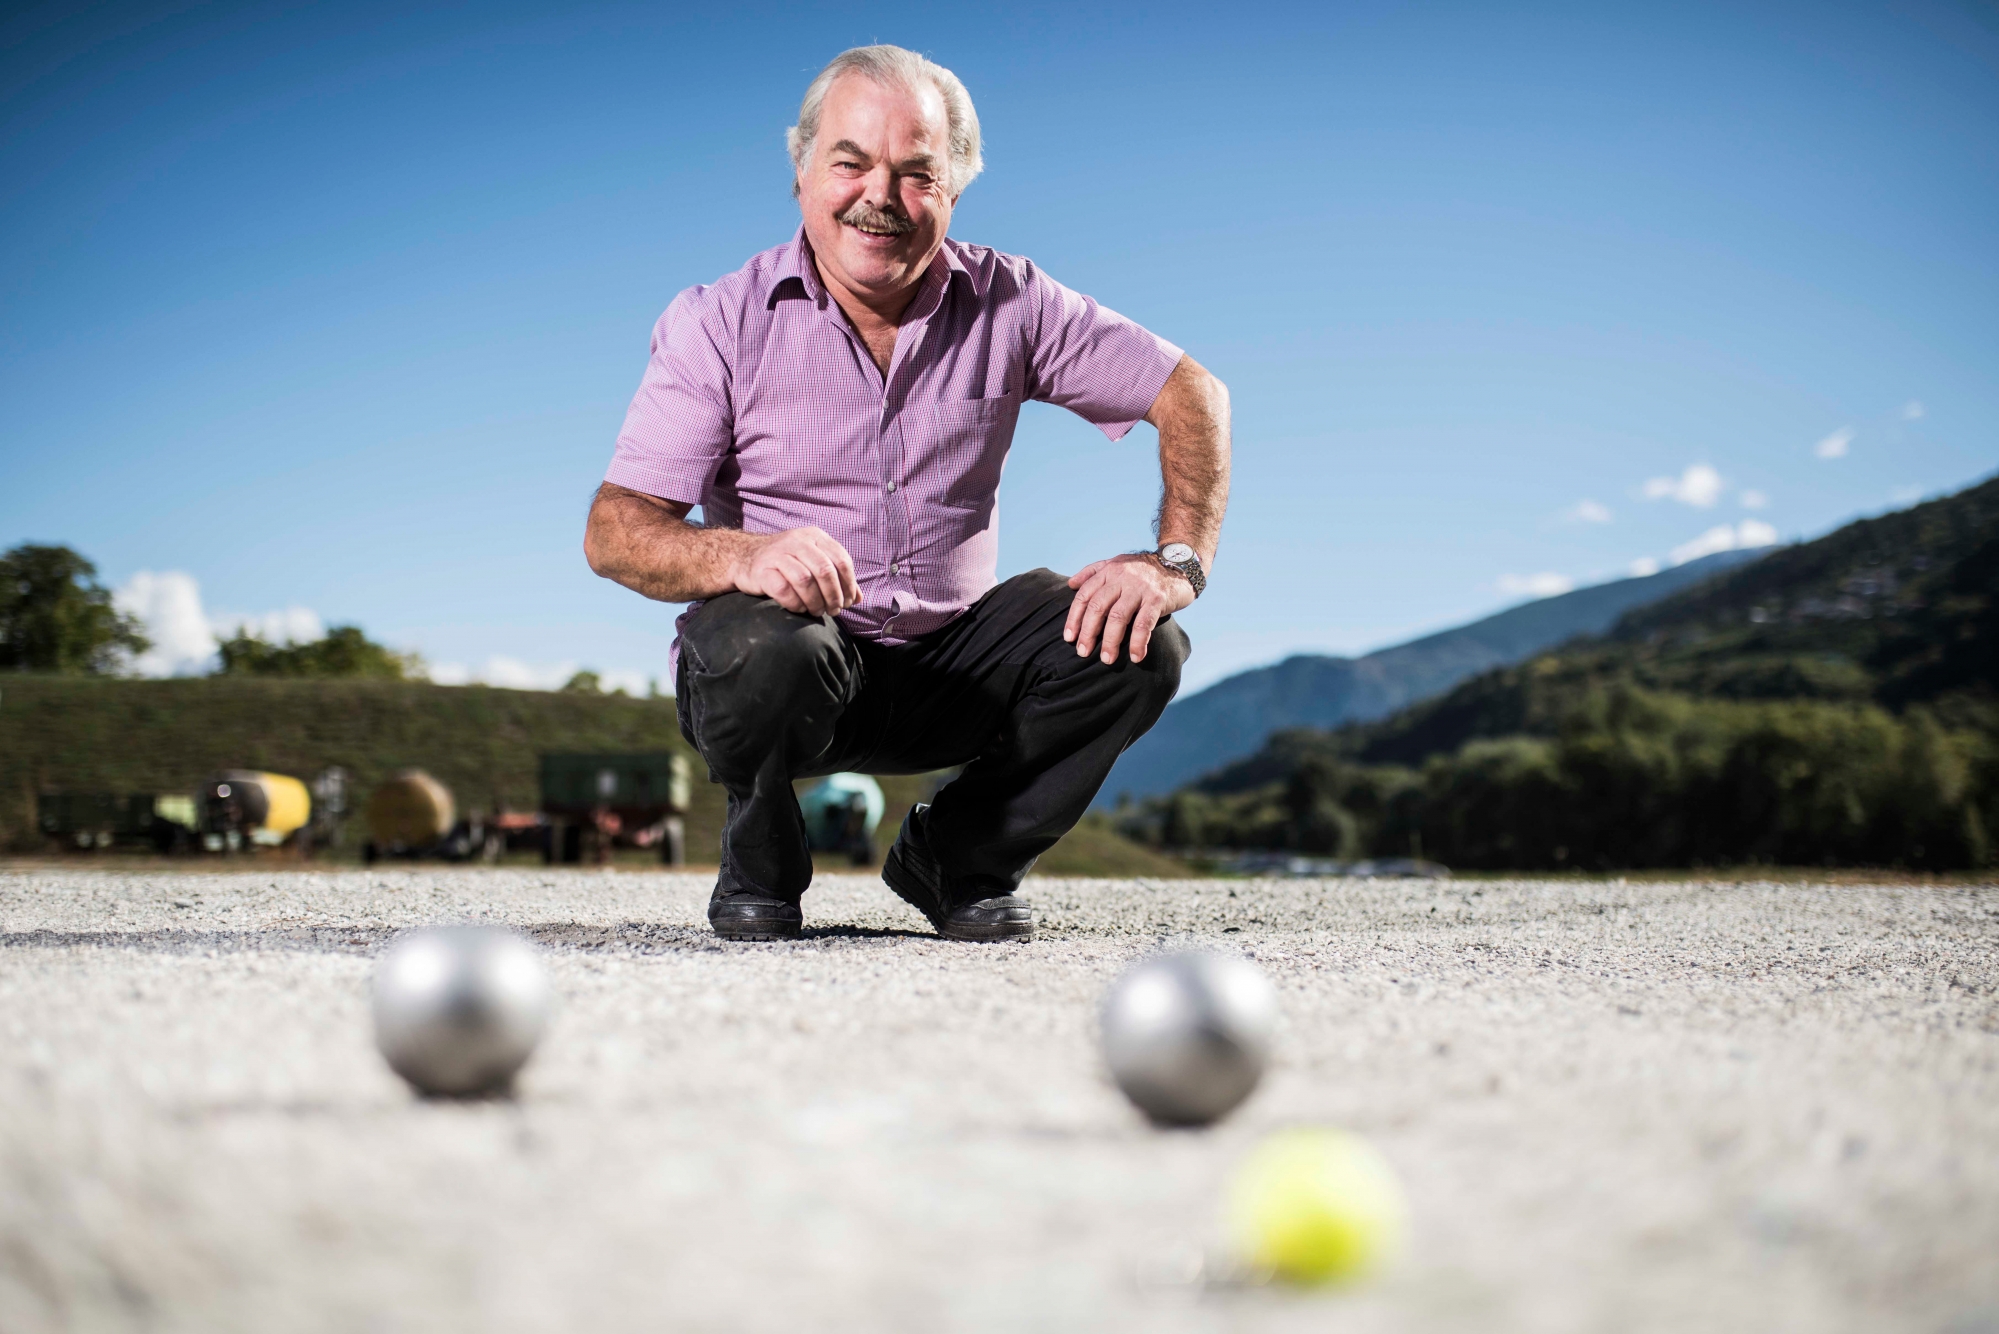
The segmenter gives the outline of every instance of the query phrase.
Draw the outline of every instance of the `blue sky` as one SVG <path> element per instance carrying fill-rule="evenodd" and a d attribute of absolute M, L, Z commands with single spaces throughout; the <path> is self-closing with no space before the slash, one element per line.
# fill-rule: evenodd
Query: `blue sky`
<path fill-rule="evenodd" d="M 984 120 L 988 169 L 959 205 L 955 234 L 1020 254 L 1179 343 L 1231 384 L 1236 408 L 1236 495 L 1210 592 L 1188 615 L 1191 686 L 1295 650 L 1359 651 L 1705 546 L 1808 536 L 1999 468 L 1999 8 L 1923 0 L 1908 5 L 873 7 L 186 5 L 34 8 L 0 22 L 0 539 L 66 542 L 90 555 L 113 586 L 198 589 L 204 614 L 278 626 L 347 621 L 462 673 L 545 680 L 578 663 L 639 680 L 662 669 L 673 612 L 591 577 L 579 554 L 584 511 L 644 362 L 650 325 L 677 290 L 731 270 L 796 227 L 780 136 L 812 71 L 843 46 L 880 39 L 923 49 L 966 79 Z M 1158 483 L 1149 427 L 1114 445 L 1054 408 L 1025 412 L 1002 492 L 1002 575 L 1043 564 L 1062 569 L 1144 543 Z"/>

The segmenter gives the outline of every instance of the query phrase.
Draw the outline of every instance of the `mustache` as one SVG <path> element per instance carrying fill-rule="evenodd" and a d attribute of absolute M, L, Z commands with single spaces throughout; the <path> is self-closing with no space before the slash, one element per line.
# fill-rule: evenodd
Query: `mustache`
<path fill-rule="evenodd" d="M 864 201 L 858 201 L 837 216 L 839 221 L 866 231 L 900 236 L 915 231 L 916 225 L 913 220 L 896 211 L 876 209 Z"/>

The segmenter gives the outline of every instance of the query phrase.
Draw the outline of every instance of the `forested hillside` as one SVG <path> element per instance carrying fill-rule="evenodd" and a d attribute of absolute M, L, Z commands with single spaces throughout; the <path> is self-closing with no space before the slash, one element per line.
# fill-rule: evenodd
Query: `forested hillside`
<path fill-rule="evenodd" d="M 1323 728 L 1379 719 L 1491 668 L 1513 663 L 1582 634 L 1604 633 L 1628 610 L 1651 603 L 1757 557 L 1760 552 L 1738 551 L 1715 554 L 1654 575 L 1619 580 L 1536 600 L 1459 627 L 1356 658 L 1299 654 L 1270 666 L 1238 673 L 1171 705 L 1156 726 L 1124 753 L 1104 786 L 1101 802 L 1166 792 L 1253 751 L 1276 731 L 1302 726 Z"/>
<path fill-rule="evenodd" d="M 1952 867 L 1987 865 L 1998 811 L 1999 634 L 1992 597 L 1999 586 L 1999 480 L 1947 498 L 1848 526 L 1626 615 L 1611 632 L 1482 676 L 1379 722 L 1334 730 L 1296 729 L 1168 799 L 1125 812 L 1125 827 L 1160 843 L 1428 854 L 1469 867 L 1670 866 L 1758 861 Z"/>

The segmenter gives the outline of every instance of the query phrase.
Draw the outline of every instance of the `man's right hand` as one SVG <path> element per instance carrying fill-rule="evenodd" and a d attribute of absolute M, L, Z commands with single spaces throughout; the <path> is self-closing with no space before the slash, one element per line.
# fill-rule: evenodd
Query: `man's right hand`
<path fill-rule="evenodd" d="M 861 600 L 851 556 L 840 543 L 817 527 L 805 527 L 774 534 L 736 557 L 730 566 L 729 575 L 737 591 L 770 597 L 790 611 L 817 616 L 839 612 Z"/>

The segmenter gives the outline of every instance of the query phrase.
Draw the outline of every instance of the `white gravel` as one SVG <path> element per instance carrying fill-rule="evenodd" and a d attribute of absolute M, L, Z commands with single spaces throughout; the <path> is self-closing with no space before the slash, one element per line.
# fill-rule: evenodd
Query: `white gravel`
<path fill-rule="evenodd" d="M 807 899 L 809 938 L 780 946 L 719 944 L 700 917 L 709 882 L 693 876 L 552 872 L 133 874 L 22 870 L 0 876 L 0 1330 L 1281 1330 L 1999 1330 L 1999 889 L 1682 883 L 1031 882 L 1045 931 L 1033 944 L 982 948 L 938 941 L 875 880 L 825 877 Z M 364 996 L 371 956 L 398 927 L 465 918 L 515 923 L 546 944 L 563 1007 L 512 1103 L 438 1104 L 413 1100 L 371 1049 Z M 1239 949 L 1269 969 L 1286 1007 L 1277 1067 L 1242 1113 L 1207 1134 L 1148 1130 L 1105 1081 L 1093 1048 L 1096 997 L 1122 965 L 1165 944 Z M 1395 1274 L 1355 1292 L 1304 1295 L 1227 1283 L 1216 1213 L 1230 1166 L 1268 1129 L 1297 1121 L 1341 1125 L 1370 1135 L 1403 1174 L 1414 1207 L 1414 1247 Z"/>

